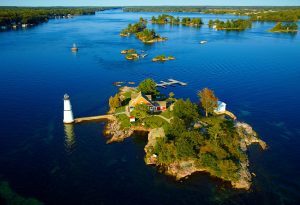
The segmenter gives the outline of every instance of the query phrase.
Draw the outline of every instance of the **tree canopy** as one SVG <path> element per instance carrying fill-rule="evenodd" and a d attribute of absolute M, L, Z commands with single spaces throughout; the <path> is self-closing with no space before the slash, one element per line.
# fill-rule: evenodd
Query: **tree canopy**
<path fill-rule="evenodd" d="M 205 88 L 198 92 L 198 97 L 199 95 L 201 105 L 205 112 L 207 118 L 208 114 L 208 113 L 212 113 L 217 106 L 217 102 L 218 100 L 216 96 L 215 96 L 213 91 L 207 88 Z"/>
<path fill-rule="evenodd" d="M 159 91 L 157 90 L 155 81 L 152 79 L 149 78 L 144 80 L 138 85 L 138 90 L 142 92 L 143 94 L 150 95 L 158 95 L 159 93 Z"/>

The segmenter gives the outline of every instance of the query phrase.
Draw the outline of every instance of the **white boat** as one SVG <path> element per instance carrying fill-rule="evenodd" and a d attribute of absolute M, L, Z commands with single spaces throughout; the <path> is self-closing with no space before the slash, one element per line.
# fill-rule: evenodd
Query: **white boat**
<path fill-rule="evenodd" d="M 199 42 L 201 43 L 199 44 L 204 44 L 208 42 L 204 40 L 203 40 Z"/>
<path fill-rule="evenodd" d="M 71 47 L 72 52 L 77 52 L 78 50 L 78 49 L 75 43 L 74 42 L 72 49 Z"/>

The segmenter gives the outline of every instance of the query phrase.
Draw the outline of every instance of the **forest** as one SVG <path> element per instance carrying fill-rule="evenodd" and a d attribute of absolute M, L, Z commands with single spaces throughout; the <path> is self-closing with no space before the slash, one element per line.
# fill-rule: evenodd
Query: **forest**
<path fill-rule="evenodd" d="M 101 7 L 42 7 L 33 7 L 35 8 L 27 7 L 0 7 L 0 26 L 5 27 L 13 26 L 17 26 L 23 24 L 28 24 L 35 25 L 46 22 L 50 19 L 56 18 L 57 17 L 81 15 L 93 15 L 96 11 L 100 11 L 106 9 Z"/>
<path fill-rule="evenodd" d="M 210 27 L 208 28 L 214 28 L 218 30 L 241 30 L 241 31 L 252 27 L 252 25 L 251 21 L 242 19 L 233 20 L 221 21 L 218 19 L 216 20 L 209 20 L 208 26 Z"/>
<path fill-rule="evenodd" d="M 205 6 L 201 7 L 129 7 L 122 9 L 126 12 L 194 12 L 210 14 L 228 14 L 242 16 L 249 16 L 252 21 L 272 21 L 277 22 L 281 21 L 288 22 L 292 22 L 300 20 L 300 7 L 220 7 Z"/>

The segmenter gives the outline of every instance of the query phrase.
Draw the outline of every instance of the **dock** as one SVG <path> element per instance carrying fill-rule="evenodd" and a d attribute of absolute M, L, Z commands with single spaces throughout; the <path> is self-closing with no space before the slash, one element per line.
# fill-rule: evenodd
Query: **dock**
<path fill-rule="evenodd" d="M 80 118 L 77 118 L 73 121 L 76 123 L 92 122 L 102 121 L 103 120 L 114 120 L 115 118 L 115 116 L 113 115 L 99 115 L 99 116 L 84 117 Z"/>
<path fill-rule="evenodd" d="M 216 111 L 214 112 L 218 115 L 226 115 L 233 119 L 234 120 L 238 119 L 237 118 L 232 112 L 225 110 L 227 111 L 221 112 L 216 112 Z"/>
<path fill-rule="evenodd" d="M 188 84 L 174 79 L 168 79 L 167 83 L 166 81 L 160 81 L 160 83 L 157 83 L 156 86 L 159 87 L 166 88 L 167 86 L 171 86 L 177 84 L 182 86 L 186 86 Z"/>

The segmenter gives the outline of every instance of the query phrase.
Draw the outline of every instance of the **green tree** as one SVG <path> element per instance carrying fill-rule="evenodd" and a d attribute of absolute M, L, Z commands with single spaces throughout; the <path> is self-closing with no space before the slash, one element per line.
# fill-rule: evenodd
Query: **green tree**
<path fill-rule="evenodd" d="M 138 104 L 131 113 L 134 116 L 139 119 L 143 119 L 147 117 L 149 114 L 149 107 L 147 105 L 143 104 Z"/>
<path fill-rule="evenodd" d="M 169 98 L 172 98 L 170 99 L 174 98 L 175 94 L 172 92 L 169 93 Z"/>
<path fill-rule="evenodd" d="M 173 112 L 174 116 L 179 118 L 183 120 L 187 126 L 188 126 L 199 117 L 198 109 L 197 106 L 188 99 L 185 101 L 182 99 L 180 99 L 176 101 L 174 105 Z"/>
<path fill-rule="evenodd" d="M 121 102 L 118 94 L 114 95 L 116 96 L 111 96 L 109 99 L 109 105 L 111 110 L 113 110 L 121 105 Z"/>
<path fill-rule="evenodd" d="M 153 79 L 147 78 L 149 79 L 146 79 L 139 84 L 138 89 L 140 91 L 144 94 L 149 95 L 155 95 L 159 94 L 159 91 L 157 90 L 155 81 Z"/>
<path fill-rule="evenodd" d="M 216 98 L 213 91 L 207 88 L 205 88 L 197 93 L 200 99 L 201 105 L 205 111 L 206 117 L 208 116 L 208 113 L 212 113 L 217 106 L 218 97 L 217 99 L 217 96 Z"/>

